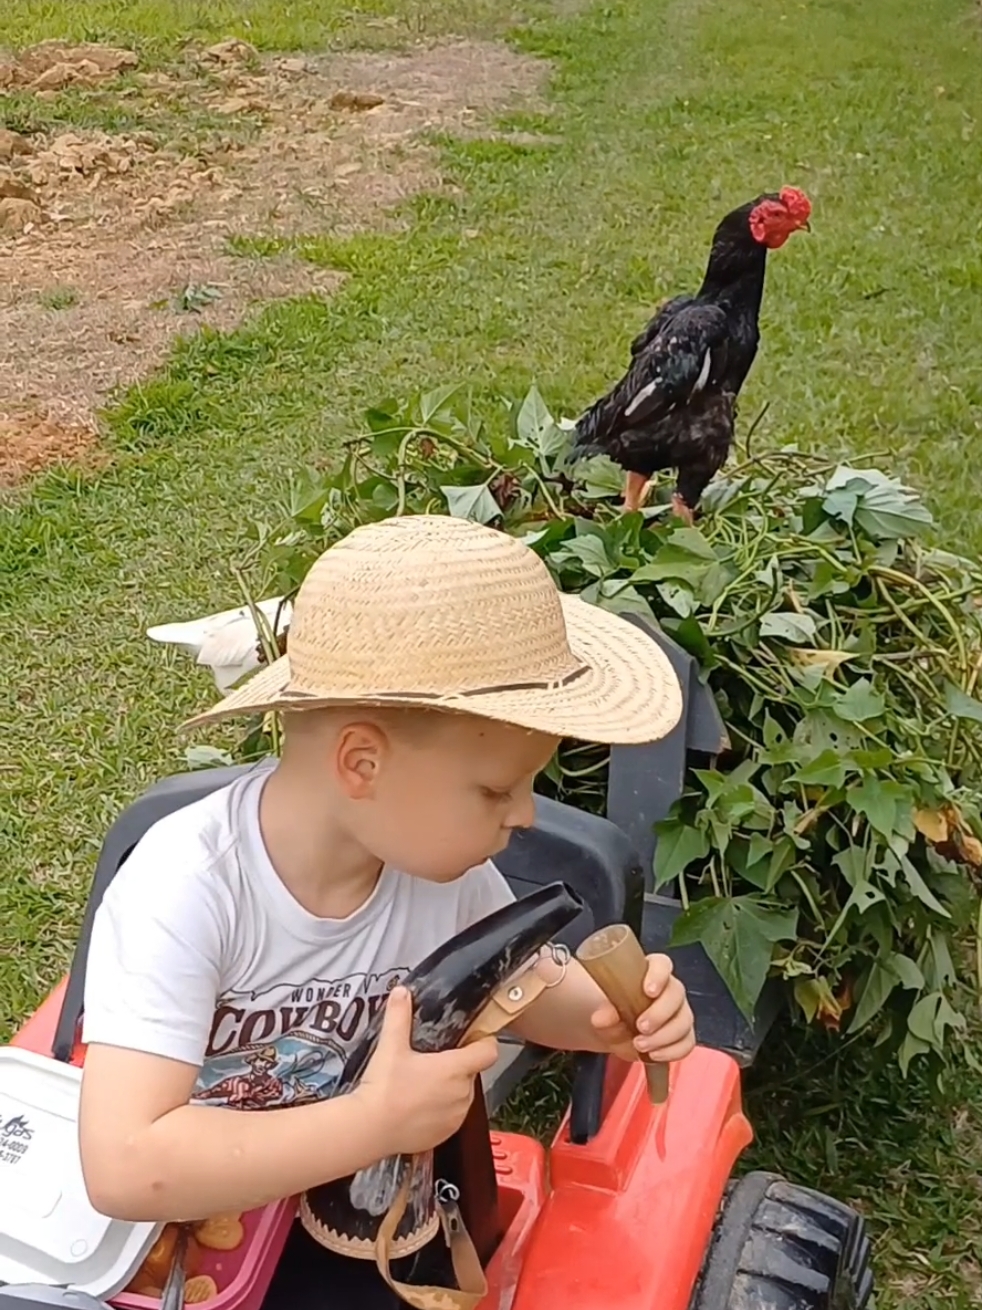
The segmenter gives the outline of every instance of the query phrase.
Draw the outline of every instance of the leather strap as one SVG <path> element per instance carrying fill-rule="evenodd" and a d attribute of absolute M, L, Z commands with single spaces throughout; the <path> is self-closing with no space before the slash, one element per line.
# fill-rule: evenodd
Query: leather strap
<path fill-rule="evenodd" d="M 417 1310 L 475 1310 L 487 1293 L 488 1287 L 478 1254 L 463 1222 L 459 1208 L 455 1201 L 437 1200 L 443 1233 L 450 1252 L 457 1288 L 406 1284 L 394 1278 L 390 1268 L 390 1253 L 391 1241 L 404 1212 L 408 1196 L 409 1180 L 408 1174 L 396 1199 L 380 1226 L 376 1241 L 376 1263 L 382 1278 L 403 1301 Z"/>
<path fill-rule="evenodd" d="M 437 1188 L 436 1204 L 458 1288 L 405 1284 L 393 1277 L 390 1268 L 392 1241 L 406 1208 L 412 1171 L 407 1170 L 402 1186 L 380 1226 L 375 1243 L 376 1264 L 384 1281 L 404 1302 L 418 1310 L 475 1310 L 487 1293 L 488 1287 L 479 1256 L 464 1223 L 458 1204 Z M 522 1013 L 549 985 L 533 967 L 507 983 L 495 993 L 464 1035 L 460 1044 L 465 1045 L 498 1032 Z"/>
<path fill-rule="evenodd" d="M 468 1028 L 458 1045 L 464 1046 L 487 1036 L 493 1036 L 519 1016 L 551 985 L 537 971 L 536 965 L 505 984 L 494 993 L 484 1008 Z"/>

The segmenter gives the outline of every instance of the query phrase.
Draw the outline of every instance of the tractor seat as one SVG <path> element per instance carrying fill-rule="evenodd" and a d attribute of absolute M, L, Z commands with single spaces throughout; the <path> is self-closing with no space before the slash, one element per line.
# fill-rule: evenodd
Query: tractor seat
<path fill-rule="evenodd" d="M 517 896 L 560 878 L 584 900 L 585 909 L 559 937 L 573 951 L 595 928 L 640 915 L 643 879 L 639 861 L 627 836 L 609 821 L 537 795 L 534 827 L 514 834 L 507 849 L 495 861 Z M 51 1049 L 56 1059 L 69 1060 L 75 1046 L 82 1010 L 89 943 L 94 915 L 109 884 L 138 842 L 157 821 L 229 784 L 258 765 L 241 765 L 182 773 L 161 780 L 123 811 L 109 830 L 99 855 Z M 578 1055 L 575 1060 L 572 1128 L 575 1140 L 588 1140 L 599 1127 L 605 1060 L 600 1056 Z M 484 1075 L 484 1089 L 490 1114 L 496 1112 L 520 1080 L 547 1053 L 513 1040 L 502 1042 L 499 1062 Z"/>

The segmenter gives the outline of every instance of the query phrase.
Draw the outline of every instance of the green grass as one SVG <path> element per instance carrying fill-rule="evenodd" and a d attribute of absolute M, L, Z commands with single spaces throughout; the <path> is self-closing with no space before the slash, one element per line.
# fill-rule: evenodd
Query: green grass
<path fill-rule="evenodd" d="M 880 1306 L 940 1310 L 977 1306 L 982 1298 L 982 1237 L 970 1218 L 979 1211 L 981 1149 L 978 1074 L 958 1074 L 940 1097 L 926 1079 L 915 1076 L 905 1082 L 894 1066 L 878 1067 L 870 1052 L 861 1048 L 843 1053 L 839 1039 L 812 1037 L 808 1042 L 786 1030 L 776 1032 L 747 1081 L 749 1113 L 758 1136 L 743 1165 L 772 1170 L 857 1204 L 871 1222 L 876 1239 L 874 1257 L 881 1288 Z"/>
<path fill-rule="evenodd" d="M 52 135 L 79 130 L 126 136 L 136 133 L 148 133 L 156 146 L 166 145 L 190 154 L 209 136 L 241 144 L 255 137 L 259 127 L 254 115 L 224 115 L 191 97 L 169 100 L 162 98 L 151 90 L 124 100 L 117 99 L 119 90 L 135 84 L 133 78 L 124 78 L 113 84 L 112 89 L 94 90 L 65 89 L 48 101 L 40 101 L 28 91 L 10 92 L 3 101 L 0 116 L 5 127 L 26 134 L 41 132 Z"/>
<path fill-rule="evenodd" d="M 57 286 L 38 293 L 38 301 L 44 308 L 54 311 L 65 310 L 73 307 L 79 302 L 79 294 L 75 287 L 69 286 Z"/>
<path fill-rule="evenodd" d="M 978 18 L 964 1 L 731 0 L 727 5 L 617 0 L 549 16 L 544 4 L 487 0 L 479 6 L 274 4 L 51 3 L 9 0 L 0 19 L 0 43 L 60 36 L 134 40 L 154 58 L 170 59 L 182 40 L 241 35 L 266 49 L 409 37 L 426 11 L 427 30 L 496 29 L 554 62 L 552 117 L 511 120 L 510 130 L 546 132 L 560 143 L 542 146 L 502 141 L 440 142 L 454 195 L 415 201 L 406 234 L 328 239 L 313 233 L 295 245 L 306 258 L 350 273 L 337 297 L 279 304 L 230 337 L 204 333 L 180 343 L 168 368 L 121 399 L 109 417 L 112 464 L 100 474 L 54 473 L 0 509 L 0 610 L 4 614 L 0 698 L 8 745 L 0 771 L 0 1027 L 6 1033 L 66 965 L 96 851 L 113 814 L 155 776 L 184 767 L 177 721 L 215 693 L 208 676 L 143 639 L 148 623 L 219 608 L 237 599 L 228 564 L 244 546 L 251 520 L 273 518 L 293 467 L 330 461 L 361 408 L 380 396 L 451 379 L 471 379 L 485 407 L 536 378 L 552 406 L 574 413 L 623 368 L 628 342 L 656 300 L 699 279 L 712 226 L 728 206 L 788 181 L 814 197 L 813 235 L 798 237 L 771 260 L 763 314 L 763 350 L 745 392 L 745 416 L 771 402 L 758 442 L 796 441 L 835 453 L 883 451 L 882 463 L 924 485 L 947 540 L 966 551 L 982 548 L 974 479 L 982 414 L 980 212 L 973 189 L 982 109 Z M 866 1054 L 819 1065 L 801 1044 L 776 1046 L 754 1076 L 753 1114 L 762 1138 L 749 1157 L 863 1204 L 875 1222 L 883 1308 L 978 1305 L 979 1091 L 972 1080 L 953 1081 L 935 1101 L 918 1081 L 870 1071 Z M 269 232 L 255 232 L 239 249 L 275 253 Z M 397 18 L 395 27 L 371 28 L 372 16 Z"/>
<path fill-rule="evenodd" d="M 248 41 L 261 50 L 319 49 L 338 44 L 385 45 L 404 38 L 460 32 L 487 33 L 500 31 L 518 11 L 500 0 L 469 0 L 465 10 L 456 0 L 284 0 L 283 4 L 268 0 L 6 0 L 0 16 L 0 47 L 21 48 L 43 40 L 100 41 L 133 47 L 150 60 L 166 57 L 185 45 L 216 42 L 233 36 Z"/>

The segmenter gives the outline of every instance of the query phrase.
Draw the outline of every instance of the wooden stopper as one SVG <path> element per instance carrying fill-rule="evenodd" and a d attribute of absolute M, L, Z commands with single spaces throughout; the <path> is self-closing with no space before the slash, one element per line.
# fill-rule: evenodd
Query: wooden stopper
<path fill-rule="evenodd" d="M 638 1018 L 650 1003 L 643 986 L 648 966 L 646 957 L 636 936 L 627 924 L 615 924 L 598 930 L 585 939 L 576 952 L 577 959 L 603 991 L 629 1030 L 634 1034 Z M 668 1099 L 669 1067 L 666 1062 L 654 1062 L 642 1055 L 651 1104 L 662 1104 Z"/>

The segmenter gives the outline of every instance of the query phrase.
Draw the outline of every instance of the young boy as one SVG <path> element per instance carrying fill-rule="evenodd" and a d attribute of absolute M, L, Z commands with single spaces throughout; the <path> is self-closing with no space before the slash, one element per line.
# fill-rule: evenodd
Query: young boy
<path fill-rule="evenodd" d="M 448 1139 L 467 1115 L 476 1076 L 496 1061 L 494 1039 L 437 1054 L 419 1054 L 410 1046 L 411 998 L 397 982 L 436 947 L 514 897 L 492 861 L 514 830 L 534 822 L 533 783 L 563 736 L 616 744 L 655 740 L 671 730 L 681 716 L 680 688 L 669 662 L 650 638 L 617 616 L 560 593 L 533 550 L 503 533 L 448 516 L 401 517 L 357 530 L 319 557 L 296 598 L 287 654 L 191 723 L 262 711 L 284 715 L 283 756 L 153 826 L 117 874 L 95 918 L 86 982 L 80 1140 L 86 1184 L 97 1210 L 127 1220 L 179 1220 L 248 1209 L 350 1174 L 388 1154 L 422 1152 Z M 559 985 L 543 993 L 513 1025 L 518 1036 L 554 1048 L 680 1060 L 694 1046 L 693 1017 L 667 956 L 650 956 L 646 985 L 650 1005 L 632 1034 L 575 960 Z M 356 1091 L 328 1099 L 348 1052 L 380 1005 L 387 1007 L 378 1048 Z"/>

